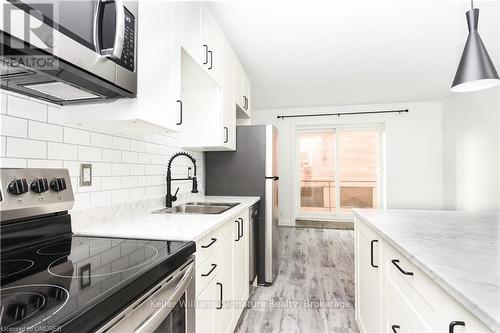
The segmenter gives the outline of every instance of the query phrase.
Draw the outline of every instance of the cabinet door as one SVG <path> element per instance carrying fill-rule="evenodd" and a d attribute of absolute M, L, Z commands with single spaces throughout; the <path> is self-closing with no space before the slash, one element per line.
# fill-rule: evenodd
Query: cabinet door
<path fill-rule="evenodd" d="M 223 228 L 220 247 L 220 259 L 221 267 L 218 279 L 219 297 L 222 297 L 222 308 L 217 309 L 218 315 L 217 332 L 230 332 L 233 326 L 234 308 L 231 303 L 233 299 L 233 274 L 234 252 L 233 229 L 232 225 L 229 221 L 229 225 Z"/>
<path fill-rule="evenodd" d="M 249 251 L 248 246 L 249 246 L 248 237 L 248 210 L 245 215 L 245 212 L 235 219 L 235 261 L 234 270 L 235 300 L 245 300 L 248 298 L 249 290 L 249 260 L 248 255 Z"/>
<path fill-rule="evenodd" d="M 242 111 L 244 106 L 243 89 L 243 75 L 242 77 L 243 70 L 241 65 L 237 57 L 235 55 L 233 63 L 234 69 L 234 100 L 236 104 Z"/>
<path fill-rule="evenodd" d="M 219 298 L 219 288 L 217 284 L 218 275 L 216 275 L 212 281 L 208 284 L 206 288 L 202 293 L 198 295 L 197 299 L 196 318 L 196 332 L 204 332 L 211 333 L 216 332 L 217 324 L 218 321 L 216 309 Z"/>
<path fill-rule="evenodd" d="M 223 40 L 223 74 L 222 81 L 223 91 L 222 89 L 223 97 L 223 126 L 222 130 L 223 140 L 223 146 L 234 151 L 236 148 L 236 109 L 234 101 L 234 74 L 233 76 L 234 68 L 234 53 L 229 43 L 225 37 Z"/>
<path fill-rule="evenodd" d="M 221 55 L 222 46 L 221 45 L 222 33 L 216 21 L 206 5 L 201 5 L 201 35 L 202 45 L 199 46 L 203 48 L 204 56 L 203 63 L 209 74 L 213 78 L 215 82 L 220 83 L 222 53 Z"/>
<path fill-rule="evenodd" d="M 201 3 L 194 1 L 181 1 L 181 44 L 185 51 L 194 59 L 199 63 L 204 62 L 205 55 L 202 48 L 201 35 Z"/>
<path fill-rule="evenodd" d="M 381 287 L 380 248 L 381 242 L 373 232 L 362 222 L 357 219 L 355 221 L 355 235 L 356 239 L 355 254 L 355 277 L 356 293 L 355 297 L 356 305 L 356 318 L 361 332 L 381 332 Z"/>

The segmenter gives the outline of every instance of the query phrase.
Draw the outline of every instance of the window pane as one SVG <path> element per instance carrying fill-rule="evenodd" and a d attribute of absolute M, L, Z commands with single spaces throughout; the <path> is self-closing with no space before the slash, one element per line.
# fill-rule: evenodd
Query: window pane
<path fill-rule="evenodd" d="M 339 155 L 340 173 L 339 177 L 340 183 L 340 211 L 344 212 L 348 212 L 353 208 L 377 208 L 377 192 L 378 186 L 377 182 L 378 142 L 378 132 L 374 131 L 350 131 L 348 132 L 338 132 L 337 137 L 339 141 Z"/>
<path fill-rule="evenodd" d="M 335 134 L 333 131 L 323 131 L 319 132 L 303 132 L 299 133 L 299 163 L 300 191 L 300 212 L 305 213 L 322 213 L 335 212 L 335 205 L 336 201 L 335 194 Z"/>

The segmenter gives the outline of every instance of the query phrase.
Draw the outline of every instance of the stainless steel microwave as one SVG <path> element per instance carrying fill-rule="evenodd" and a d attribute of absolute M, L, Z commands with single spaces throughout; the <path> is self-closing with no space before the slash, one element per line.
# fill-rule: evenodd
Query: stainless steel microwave
<path fill-rule="evenodd" d="M 0 62 L 1 88 L 62 105 L 67 104 L 135 96 L 137 91 L 137 24 L 138 14 L 136 1 L 108 0 L 0 0 L 3 22 L 0 38 L 1 47 Z"/>

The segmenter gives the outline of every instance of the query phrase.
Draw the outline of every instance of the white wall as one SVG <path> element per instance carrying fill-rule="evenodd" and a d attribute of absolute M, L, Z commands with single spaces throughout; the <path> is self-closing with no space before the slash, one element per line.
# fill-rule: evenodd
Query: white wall
<path fill-rule="evenodd" d="M 472 93 L 452 94 L 443 103 L 444 153 L 444 201 L 446 209 L 471 210 L 500 210 L 500 182 L 499 178 L 500 164 L 500 87 Z"/>
<path fill-rule="evenodd" d="M 166 165 L 171 155 L 181 150 L 176 137 L 152 134 L 136 136 L 121 137 L 78 128 L 69 127 L 62 124 L 63 108 L 8 92 L 1 91 L 0 167 L 61 168 L 69 168 L 75 199 L 75 209 L 103 206 L 146 198 L 162 196 L 166 194 Z M 93 183 L 91 187 L 79 187 L 79 173 L 80 163 L 93 163 Z M 186 176 L 190 162 L 184 158 L 179 158 L 174 163 L 173 176 Z M 180 201 L 190 197 L 191 181 L 173 182 L 173 189 L 180 185 Z M 203 154 L 198 152 L 191 152 L 198 162 L 199 190 L 203 193 Z"/>
<path fill-rule="evenodd" d="M 292 196 L 293 182 L 292 177 L 293 163 L 292 159 L 293 131 L 295 125 L 322 125 L 329 124 L 333 125 L 384 124 L 386 140 L 386 187 L 387 208 L 442 209 L 443 205 L 443 167 L 442 126 L 442 102 L 418 102 L 409 103 L 327 107 L 317 108 L 253 110 L 252 119 L 252 124 L 273 124 L 279 129 L 280 138 L 280 225 L 294 225 Z M 389 114 L 337 117 L 299 118 L 277 119 L 276 115 L 284 115 L 308 113 L 330 113 L 369 110 L 402 109 L 407 108 L 411 111 L 405 114 Z"/>

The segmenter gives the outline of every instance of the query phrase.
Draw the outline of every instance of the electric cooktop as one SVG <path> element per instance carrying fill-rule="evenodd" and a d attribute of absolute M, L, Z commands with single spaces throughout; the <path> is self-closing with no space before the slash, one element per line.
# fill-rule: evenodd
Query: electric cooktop
<path fill-rule="evenodd" d="M 89 320 L 96 323 L 100 314 L 107 318 L 120 308 L 119 304 L 127 303 L 177 267 L 176 258 L 185 261 L 186 255 L 192 254 L 194 244 L 190 242 L 144 240 L 72 236 L 70 235 L 39 244 L 26 246 L 7 253 L 2 252 L 0 269 L 1 283 L 1 314 L 0 325 L 2 331 L 56 330 L 67 325 L 87 312 L 85 322 L 89 327 Z M 83 322 L 81 317 L 78 322 Z"/>

